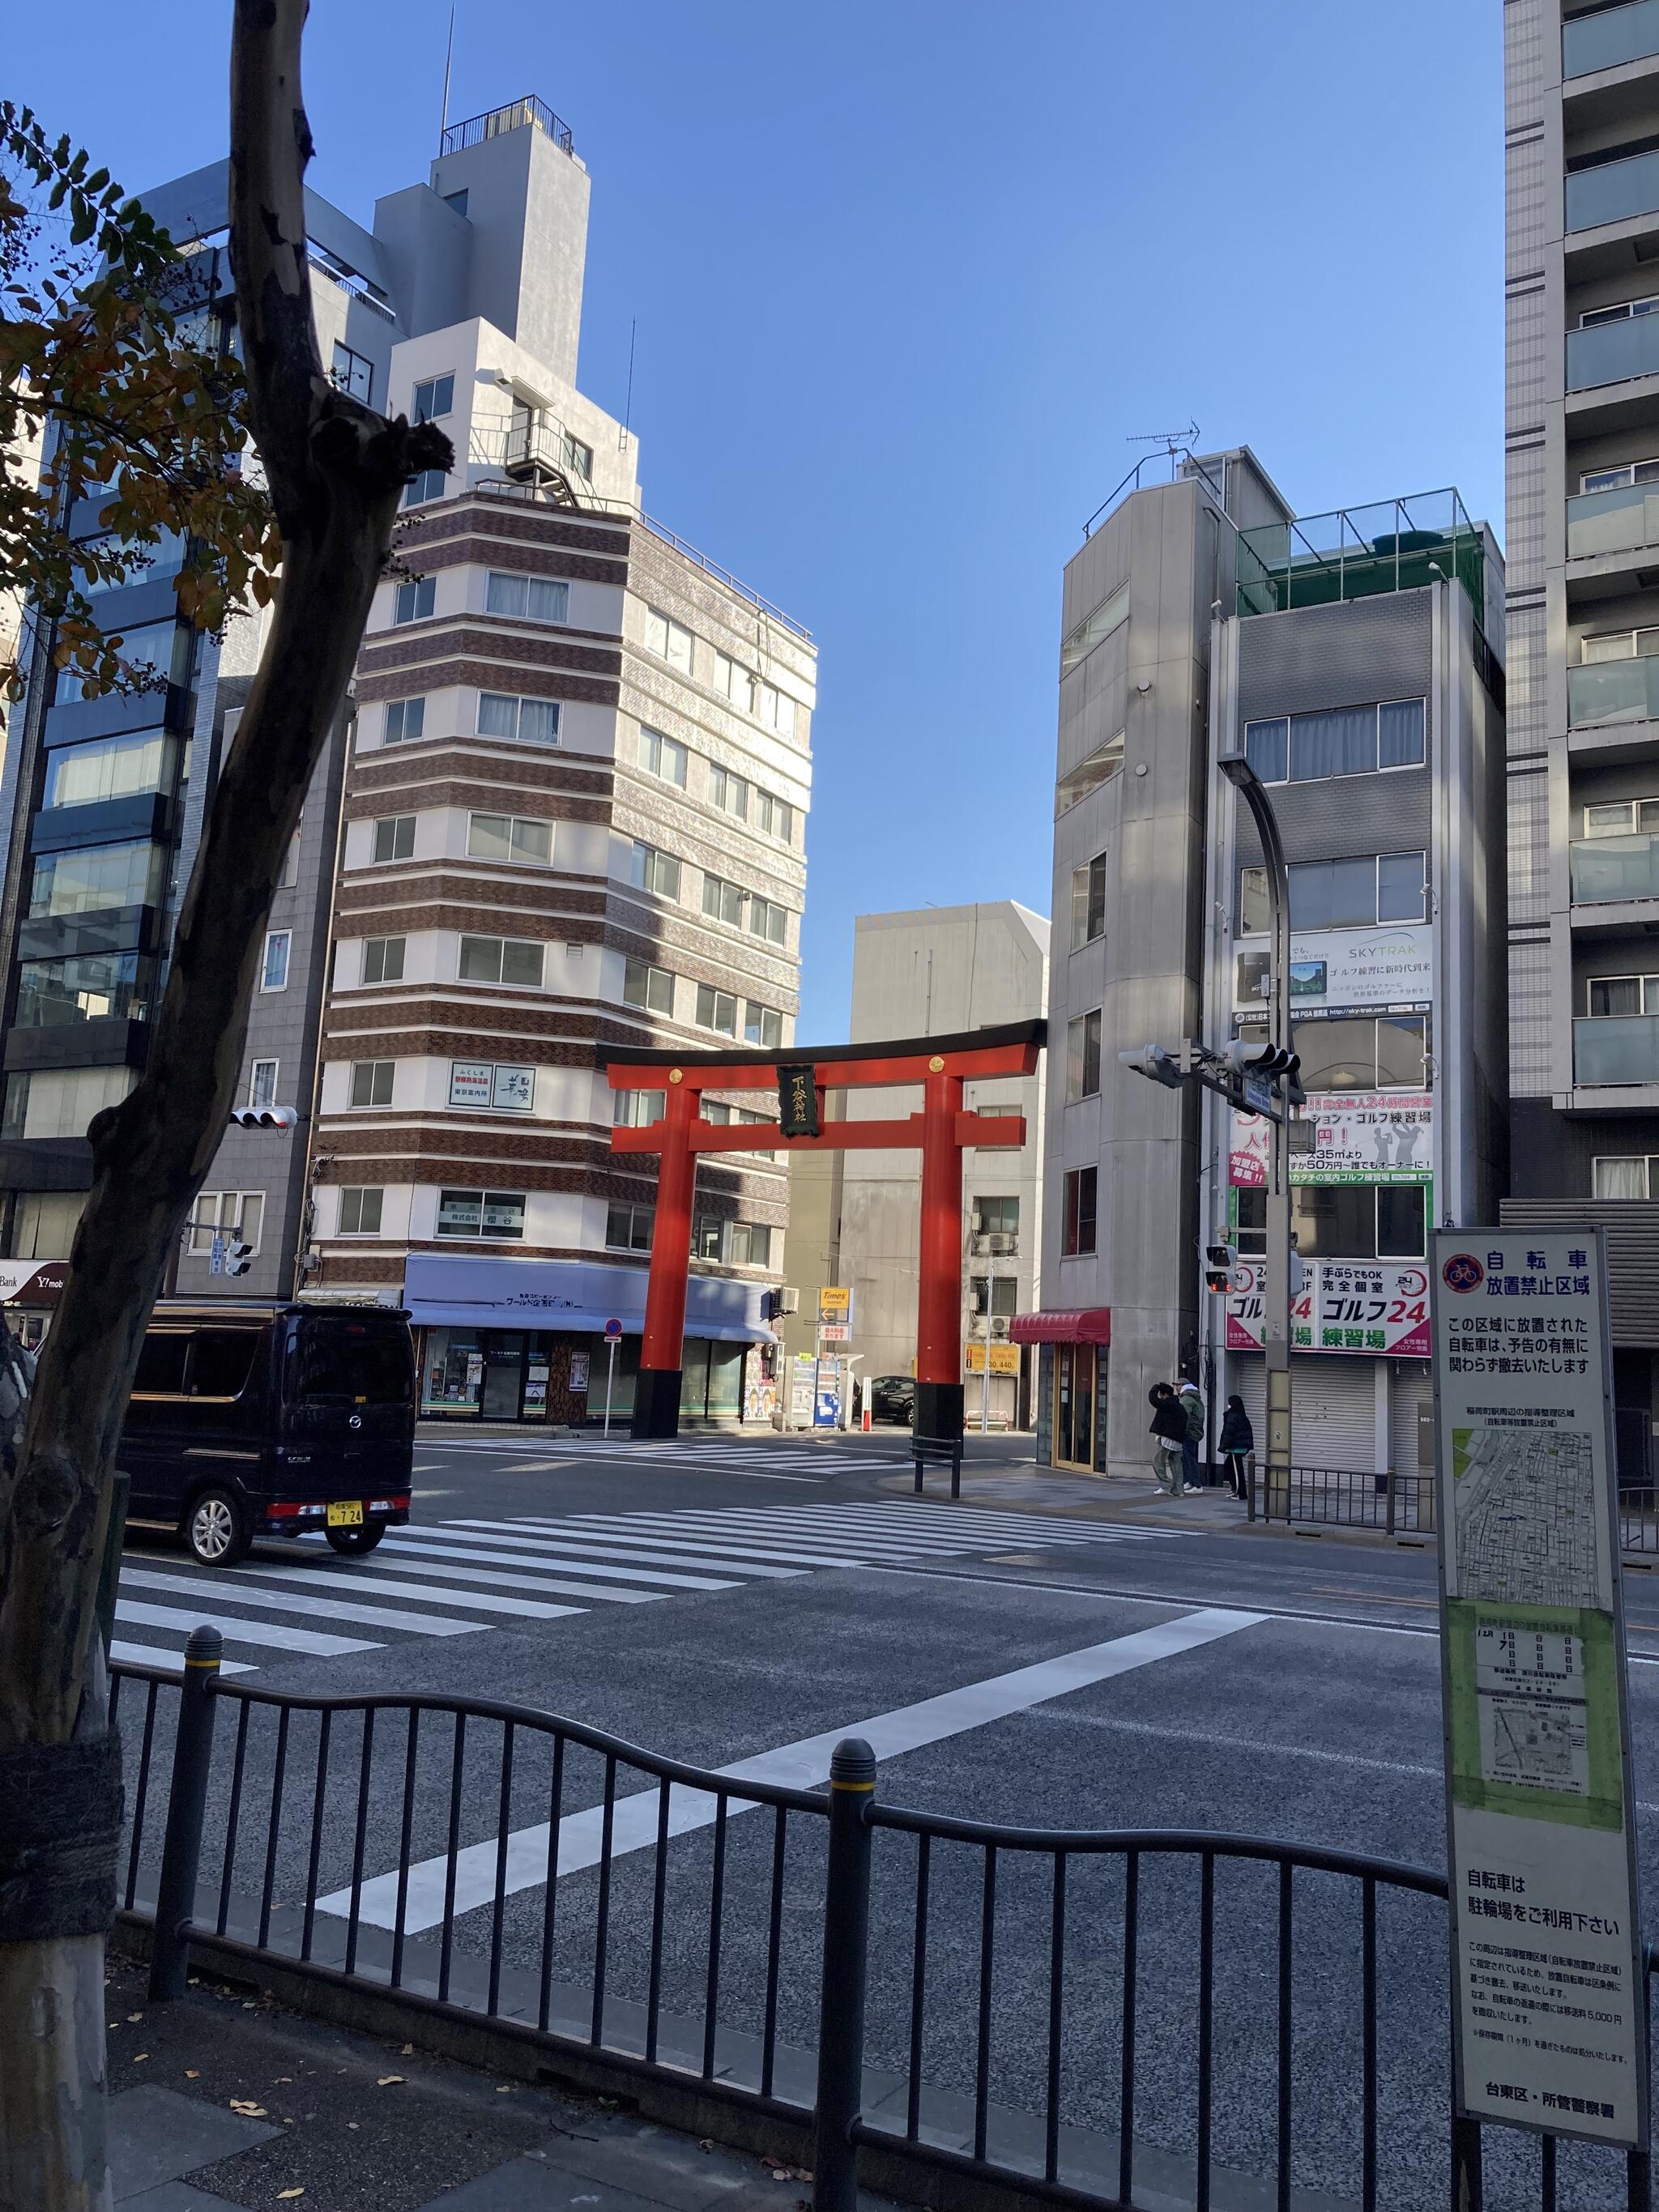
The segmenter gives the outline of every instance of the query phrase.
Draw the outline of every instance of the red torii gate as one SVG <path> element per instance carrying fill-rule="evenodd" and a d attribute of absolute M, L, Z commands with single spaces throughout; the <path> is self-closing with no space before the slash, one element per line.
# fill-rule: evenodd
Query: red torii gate
<path fill-rule="evenodd" d="M 704 1091 L 769 1091 L 780 1098 L 780 1135 L 764 1138 L 766 1150 L 921 1149 L 922 1157 L 915 1433 L 946 1441 L 962 1437 L 962 1156 L 963 1148 L 1018 1149 L 1026 1139 L 1024 1115 L 987 1115 L 963 1110 L 963 1082 L 1035 1072 L 1047 1029 L 1039 1019 L 943 1037 L 785 1052 L 689 1053 L 670 1048 L 601 1051 L 599 1060 L 613 1090 L 665 1090 L 665 1118 L 650 1125 L 613 1128 L 612 1152 L 661 1155 L 633 1430 L 635 1437 L 666 1437 L 678 1433 L 684 1332 L 697 1155 L 754 1151 L 758 1140 L 754 1125 L 708 1123 L 699 1104 Z M 923 1109 L 903 1119 L 824 1122 L 825 1091 L 920 1084 Z"/>

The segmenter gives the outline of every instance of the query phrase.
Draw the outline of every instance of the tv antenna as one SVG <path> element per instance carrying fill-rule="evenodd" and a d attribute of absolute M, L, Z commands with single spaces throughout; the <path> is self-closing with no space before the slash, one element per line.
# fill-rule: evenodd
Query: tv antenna
<path fill-rule="evenodd" d="M 1189 421 L 1189 424 L 1182 429 L 1149 434 L 1134 434 L 1126 439 L 1126 442 L 1164 447 L 1172 457 L 1181 450 L 1192 448 L 1198 441 L 1200 434 L 1196 421 Z"/>

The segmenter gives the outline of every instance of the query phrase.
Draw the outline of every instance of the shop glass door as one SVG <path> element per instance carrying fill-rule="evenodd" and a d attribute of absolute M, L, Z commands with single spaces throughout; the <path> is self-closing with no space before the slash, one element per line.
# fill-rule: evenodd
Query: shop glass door
<path fill-rule="evenodd" d="M 1055 1401 L 1054 1433 L 1054 1462 L 1092 1471 L 1097 1353 L 1094 1346 L 1062 1344 L 1055 1346 Z"/>
<path fill-rule="evenodd" d="M 517 1420 L 520 1413 L 526 1342 L 523 1334 L 492 1331 L 486 1336 L 481 1412 L 485 1420 Z"/>

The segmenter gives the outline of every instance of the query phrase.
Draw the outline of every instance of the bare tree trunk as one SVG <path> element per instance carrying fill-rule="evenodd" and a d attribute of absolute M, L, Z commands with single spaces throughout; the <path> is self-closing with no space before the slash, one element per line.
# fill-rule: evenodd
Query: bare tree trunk
<path fill-rule="evenodd" d="M 97 1844 L 96 1879 L 86 1880 L 87 1843 L 109 1832 L 106 1695 L 100 1654 L 91 1651 L 96 1589 L 110 1513 L 113 1462 L 138 1351 L 165 1263 L 228 1125 L 268 910 L 317 758 L 337 714 L 389 545 L 402 485 L 416 471 L 453 459 L 441 432 L 386 421 L 335 390 L 322 374 L 311 313 L 301 181 L 311 149 L 298 74 L 306 0 L 236 0 L 231 71 L 231 252 L 252 422 L 283 545 L 282 577 L 264 655 L 210 809 L 142 1081 L 90 1126 L 94 1176 L 57 1316 L 40 1361 L 20 1442 L 0 1403 L 0 2212 L 96 2212 L 107 2203 L 101 2125 L 103 1938 L 113 1913 L 114 1841 Z M 15 1799 L 40 1776 L 63 1778 L 57 1831 L 20 1830 Z M 9 1889 L 30 1893 L 27 1911 L 8 1909 Z M 33 1879 L 7 1883 L 27 1852 Z"/>

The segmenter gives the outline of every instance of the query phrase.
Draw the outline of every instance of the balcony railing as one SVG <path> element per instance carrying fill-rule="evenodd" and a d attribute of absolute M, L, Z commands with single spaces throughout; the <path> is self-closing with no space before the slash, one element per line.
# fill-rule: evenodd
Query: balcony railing
<path fill-rule="evenodd" d="M 1659 837 L 1650 834 L 1634 833 L 1575 842 L 1569 848 L 1572 900 L 1577 905 L 1659 897 Z"/>
<path fill-rule="evenodd" d="M 1609 555 L 1659 544 L 1659 482 L 1618 487 L 1570 497 L 1567 502 L 1567 553 L 1570 559 Z"/>
<path fill-rule="evenodd" d="M 1569 21 L 1563 25 L 1563 76 L 1565 81 L 1659 53 L 1659 0 L 1631 0 L 1631 3 Z"/>
<path fill-rule="evenodd" d="M 1659 655 L 1595 663 L 1568 669 L 1569 725 L 1575 730 L 1659 719 Z"/>
<path fill-rule="evenodd" d="M 1659 314 L 1646 313 L 1567 333 L 1567 389 L 1573 392 L 1659 373 Z"/>
<path fill-rule="evenodd" d="M 503 436 L 501 456 L 503 465 L 511 470 L 546 471 L 575 477 L 585 483 L 589 482 L 588 449 L 579 443 L 554 416 L 538 414 L 527 420 L 510 422 Z"/>
<path fill-rule="evenodd" d="M 574 151 L 571 129 L 560 119 L 542 99 L 529 95 L 444 130 L 441 143 L 441 155 L 447 155 L 505 132 L 527 125 L 538 127 L 566 153 Z"/>
<path fill-rule="evenodd" d="M 1659 210 L 1659 151 L 1647 151 L 1569 174 L 1565 180 L 1565 228 L 1569 234 Z"/>
<path fill-rule="evenodd" d="M 1659 1015 L 1633 1015 L 1623 1017 L 1580 1017 L 1574 1021 L 1575 1081 L 1578 1085 L 1659 1084 Z"/>
<path fill-rule="evenodd" d="M 1468 516 L 1456 490 L 1449 489 L 1242 531 L 1237 549 L 1237 612 L 1242 616 L 1342 601 L 1425 586 L 1443 576 L 1462 583 L 1480 623 L 1485 613 L 1484 542 Z"/>

